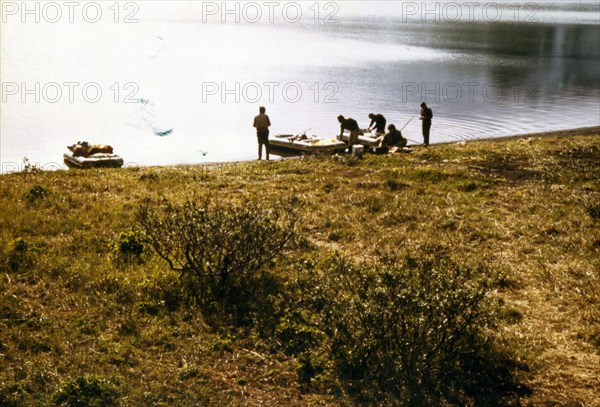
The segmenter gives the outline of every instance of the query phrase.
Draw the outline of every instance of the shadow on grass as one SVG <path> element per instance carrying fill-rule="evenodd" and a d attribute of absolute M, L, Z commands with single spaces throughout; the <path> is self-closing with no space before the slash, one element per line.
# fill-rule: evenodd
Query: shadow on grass
<path fill-rule="evenodd" d="M 530 164 L 526 156 L 513 155 L 509 156 L 496 155 L 492 155 L 485 160 L 475 161 L 470 167 L 486 177 L 501 178 L 510 183 L 517 183 L 537 179 L 544 175 L 539 171 L 529 168 Z"/>

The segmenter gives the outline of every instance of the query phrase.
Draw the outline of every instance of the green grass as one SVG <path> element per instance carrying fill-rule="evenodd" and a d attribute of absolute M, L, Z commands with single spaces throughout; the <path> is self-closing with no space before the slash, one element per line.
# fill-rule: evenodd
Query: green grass
<path fill-rule="evenodd" d="M 361 161 L 349 157 L 307 158 L 282 162 L 254 162 L 207 167 L 184 167 L 19 173 L 0 176 L 0 405 L 50 405 L 62 395 L 99 387 L 108 399 L 117 397 L 122 405 L 349 405 L 353 401 L 329 372 L 307 372 L 308 362 L 288 351 L 277 335 L 270 336 L 251 328 L 215 329 L 182 295 L 179 277 L 149 249 L 139 253 L 136 213 L 145 198 L 179 204 L 205 196 L 221 202 L 244 202 L 245 197 L 272 205 L 294 195 L 302 204 L 298 231 L 304 240 L 301 251 L 290 252 L 286 259 L 273 265 L 271 270 L 293 293 L 300 271 L 338 251 L 357 262 L 424 254 L 436 248 L 460 265 L 481 265 L 502 272 L 505 280 L 490 295 L 505 306 L 493 335 L 498 346 L 515 351 L 515 374 L 533 393 L 520 395 L 523 405 L 600 405 L 597 389 L 600 366 L 600 135 L 472 142 L 418 149 L 411 155 L 367 156 Z M 131 250 L 134 258 L 118 255 L 121 247 Z"/>

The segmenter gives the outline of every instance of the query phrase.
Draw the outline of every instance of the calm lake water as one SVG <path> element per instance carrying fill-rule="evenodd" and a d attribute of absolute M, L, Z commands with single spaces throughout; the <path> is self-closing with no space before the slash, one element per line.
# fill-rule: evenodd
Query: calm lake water
<path fill-rule="evenodd" d="M 251 124 L 259 105 L 265 105 L 272 122 L 271 133 L 295 133 L 311 128 L 310 133 L 332 137 L 338 132 L 337 115 L 342 114 L 357 119 L 362 127 L 369 126 L 368 113 L 381 113 L 400 128 L 413 118 L 403 133 L 413 141 L 420 142 L 419 103 L 425 99 L 434 111 L 432 143 L 600 125 L 600 2 L 496 2 L 492 3 L 428 2 L 311 2 L 283 3 L 275 10 L 261 2 L 228 3 L 225 11 L 221 2 L 140 2 L 112 5 L 112 1 L 95 3 L 99 8 L 60 9 L 38 1 L 40 23 L 18 8 L 3 8 L 1 65 L 2 89 L 0 152 L 3 173 L 19 169 L 24 157 L 46 168 L 62 167 L 62 155 L 68 145 L 80 140 L 110 144 L 131 165 L 165 165 L 254 159 L 257 141 Z"/>

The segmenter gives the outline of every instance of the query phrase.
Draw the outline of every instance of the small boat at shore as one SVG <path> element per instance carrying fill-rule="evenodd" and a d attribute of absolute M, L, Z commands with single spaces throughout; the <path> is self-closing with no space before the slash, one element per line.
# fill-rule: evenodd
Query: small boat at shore
<path fill-rule="evenodd" d="M 374 148 L 379 147 L 384 134 L 379 134 L 374 132 L 370 132 L 367 130 L 361 130 L 361 134 L 358 137 L 358 143 L 366 147 L 370 148 Z M 345 131 L 342 136 L 342 141 L 348 142 L 350 134 L 351 132 Z"/>
<path fill-rule="evenodd" d="M 334 139 L 322 138 L 315 136 L 309 136 L 304 133 L 300 134 L 294 135 L 289 134 L 285 135 L 275 135 L 269 139 L 269 145 L 272 150 L 279 150 L 296 153 L 309 154 L 333 154 L 345 151 L 347 147 L 345 142 Z"/>
<path fill-rule="evenodd" d="M 124 164 L 124 159 L 115 154 L 100 153 L 94 154 L 88 157 L 77 157 L 70 153 L 65 153 L 63 156 L 65 165 L 71 168 L 89 169 L 90 168 L 121 168 Z"/>
<path fill-rule="evenodd" d="M 68 146 L 69 152 L 63 155 L 64 162 L 67 167 L 72 168 L 88 169 L 89 168 L 121 168 L 124 164 L 124 160 L 119 156 L 113 153 L 113 147 L 106 145 L 93 145 L 86 142 L 79 142 L 72 146 Z"/>

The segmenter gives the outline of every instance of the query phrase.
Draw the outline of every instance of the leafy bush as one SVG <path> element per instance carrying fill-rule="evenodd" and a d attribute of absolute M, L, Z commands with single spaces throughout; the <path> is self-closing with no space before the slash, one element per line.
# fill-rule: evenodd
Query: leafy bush
<path fill-rule="evenodd" d="M 330 340 L 329 351 L 337 374 L 349 392 L 361 401 L 406 405 L 476 404 L 481 405 L 500 405 L 520 389 L 513 376 L 514 367 L 502 353 L 496 350 L 487 330 L 493 317 L 487 295 L 498 279 L 483 269 L 461 267 L 447 260 L 431 258 L 419 259 L 407 258 L 403 265 L 354 265 L 339 256 L 329 261 L 324 271 L 310 277 L 315 282 L 304 294 L 306 298 L 312 298 L 313 308 L 321 317 L 320 327 Z"/>
<path fill-rule="evenodd" d="M 473 181 L 468 181 L 459 184 L 458 187 L 459 190 L 465 192 L 472 192 L 480 188 L 481 184 L 477 182 Z"/>
<path fill-rule="evenodd" d="M 153 171 L 146 173 L 140 175 L 139 180 L 141 181 L 150 180 L 148 181 L 153 181 L 155 182 L 159 180 L 160 178 L 159 174 Z"/>
<path fill-rule="evenodd" d="M 296 370 L 301 388 L 305 391 L 310 388 L 317 391 L 320 383 L 324 380 L 315 380 L 317 376 L 322 374 L 326 369 L 328 361 L 328 356 L 322 346 L 325 336 L 312 321 L 310 315 L 303 315 L 301 311 L 288 309 L 286 313 L 281 319 L 275 330 L 275 334 L 278 342 L 283 346 L 283 349 L 286 354 L 295 356 L 297 361 L 297 366 Z M 301 304 L 289 304 L 298 308 L 302 308 Z"/>
<path fill-rule="evenodd" d="M 35 256 L 39 249 L 34 244 L 30 243 L 20 236 L 12 242 L 6 249 L 5 252 L 8 269 L 11 271 L 16 272 L 32 266 L 35 262 Z"/>
<path fill-rule="evenodd" d="M 36 174 L 41 172 L 44 170 L 37 164 L 32 164 L 29 159 L 28 157 L 24 157 L 23 160 L 21 173 L 26 174 Z"/>
<path fill-rule="evenodd" d="M 300 355 L 314 348 L 317 344 L 321 342 L 321 332 L 305 320 L 309 319 L 296 310 L 289 310 L 285 316 L 280 321 L 275 330 L 275 333 L 279 341 L 284 345 L 285 353 L 292 355 Z"/>
<path fill-rule="evenodd" d="M 392 179 L 387 179 L 386 183 L 388 187 L 391 191 L 400 191 L 405 189 L 409 187 L 409 185 L 405 183 L 397 181 L 398 180 Z"/>
<path fill-rule="evenodd" d="M 586 209 L 587 212 L 589 216 L 593 219 L 600 219 L 600 205 L 596 205 L 592 206 L 588 206 Z"/>
<path fill-rule="evenodd" d="M 117 386 L 106 380 L 93 376 L 79 377 L 68 383 L 55 395 L 54 399 L 56 406 L 79 407 L 110 407 L 118 405 L 118 400 L 120 392 Z"/>
<path fill-rule="evenodd" d="M 265 271 L 265 267 L 283 254 L 294 243 L 297 214 L 294 203 L 284 203 L 273 209 L 268 209 L 257 203 L 246 199 L 236 204 L 226 204 L 206 199 L 199 203 L 189 202 L 179 206 L 169 204 L 153 209 L 149 203 L 144 204 L 139 211 L 139 222 L 159 256 L 167 262 L 171 268 L 181 274 L 190 295 L 200 305 L 208 322 L 219 323 L 227 322 L 238 325 L 251 323 L 258 312 L 268 316 L 273 305 L 269 298 L 279 291 L 277 279 Z"/>
<path fill-rule="evenodd" d="M 34 204 L 38 202 L 46 200 L 51 194 L 51 191 L 47 188 L 41 185 L 35 185 L 28 190 L 24 195 L 29 204 Z"/>
<path fill-rule="evenodd" d="M 21 401 L 27 393 L 27 392 L 22 384 L 14 383 L 7 384 L 3 383 L 0 383 L 0 406 L 7 407 L 16 407 L 21 405 Z"/>
<path fill-rule="evenodd" d="M 147 251 L 146 247 L 148 242 L 148 238 L 145 233 L 137 230 L 129 230 L 120 233 L 118 237 L 111 242 L 110 246 L 115 258 L 121 261 L 126 262 L 136 261 L 141 264 L 144 260 L 144 256 Z"/>

